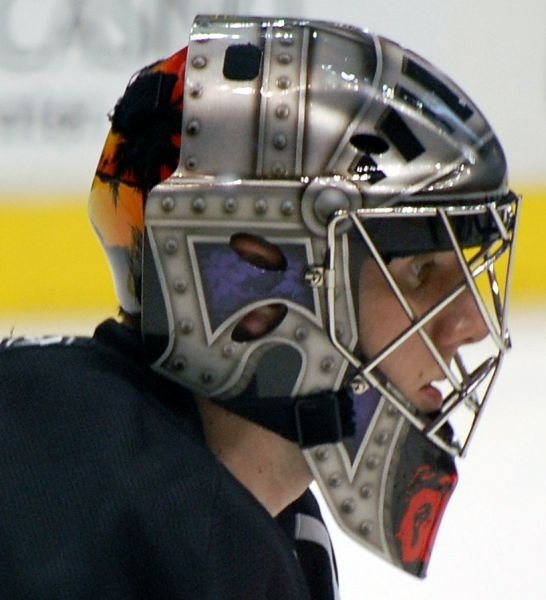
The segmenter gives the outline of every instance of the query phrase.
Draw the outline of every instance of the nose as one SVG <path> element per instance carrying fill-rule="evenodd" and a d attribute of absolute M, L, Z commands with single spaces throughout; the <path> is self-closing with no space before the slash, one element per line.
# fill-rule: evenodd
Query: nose
<path fill-rule="evenodd" d="M 467 288 L 442 311 L 432 322 L 430 334 L 438 347 L 445 356 L 453 356 L 461 346 L 478 342 L 485 338 L 490 331 L 480 311 L 476 300 L 471 290 Z"/>

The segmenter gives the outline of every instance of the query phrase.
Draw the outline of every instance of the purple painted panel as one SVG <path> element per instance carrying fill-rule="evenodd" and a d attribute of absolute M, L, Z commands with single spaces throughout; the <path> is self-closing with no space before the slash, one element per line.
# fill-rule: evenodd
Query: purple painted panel
<path fill-rule="evenodd" d="M 250 303 L 271 298 L 284 299 L 294 302 L 315 313 L 312 290 L 303 280 L 308 264 L 305 246 L 301 244 L 276 244 L 286 257 L 287 267 L 282 271 L 273 271 L 260 268 L 245 261 L 226 243 L 197 242 L 194 246 L 211 325 L 213 332 L 234 313 Z"/>

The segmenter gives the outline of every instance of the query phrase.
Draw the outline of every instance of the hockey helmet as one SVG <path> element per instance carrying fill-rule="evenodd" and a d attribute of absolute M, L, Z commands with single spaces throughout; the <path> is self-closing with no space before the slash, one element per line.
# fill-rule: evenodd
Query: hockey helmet
<path fill-rule="evenodd" d="M 456 84 L 419 56 L 382 37 L 355 28 L 322 22 L 286 19 L 199 16 L 195 20 L 188 48 L 138 73 L 117 105 L 90 197 L 90 215 L 110 261 L 122 310 L 140 316 L 144 341 L 154 370 L 299 444 L 340 525 L 363 544 L 408 571 L 423 576 L 442 511 L 456 480 L 453 457 L 464 454 L 508 344 L 506 305 L 518 199 L 508 188 L 506 163 L 500 143 L 482 113 Z M 388 376 L 382 365 L 412 337 L 418 337 L 434 359 L 444 380 L 441 405 L 435 412 L 421 412 Z M 407 328 L 370 356 L 361 341 L 361 265 L 372 262 L 408 319 Z M 438 252 L 450 253 L 461 275 L 443 297 L 418 315 L 391 271 L 395 261 Z M 480 351 L 447 359 L 429 334 L 432 322 L 465 294 L 470 294 L 488 334 Z M 254 316 L 270 315 L 265 326 L 254 327 Z"/>

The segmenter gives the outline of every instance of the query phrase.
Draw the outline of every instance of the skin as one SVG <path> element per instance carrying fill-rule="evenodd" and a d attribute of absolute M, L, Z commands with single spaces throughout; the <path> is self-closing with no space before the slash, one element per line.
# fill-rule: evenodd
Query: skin
<path fill-rule="evenodd" d="M 372 259 L 366 259 L 361 267 L 359 287 L 359 330 L 362 349 L 366 357 L 374 357 L 388 344 L 397 338 L 411 323 L 379 267 Z M 390 271 L 416 316 L 421 316 L 445 296 L 463 280 L 463 275 L 454 252 L 438 252 L 391 260 L 389 264 Z M 429 412 L 440 408 L 443 396 L 435 384 L 445 379 L 445 374 L 417 332 L 380 363 L 379 367 L 382 372 L 420 411 Z M 425 326 L 425 330 L 445 361 L 449 365 L 458 349 L 463 345 L 477 342 L 485 337 L 488 331 L 470 291 L 467 289 Z"/>
<path fill-rule="evenodd" d="M 207 445 L 216 457 L 242 485 L 246 487 L 273 517 L 277 516 L 281 511 L 303 494 L 312 481 L 312 477 L 306 462 L 298 445 L 254 423 L 243 418 L 204 398 L 199 398 L 198 403 Z"/>

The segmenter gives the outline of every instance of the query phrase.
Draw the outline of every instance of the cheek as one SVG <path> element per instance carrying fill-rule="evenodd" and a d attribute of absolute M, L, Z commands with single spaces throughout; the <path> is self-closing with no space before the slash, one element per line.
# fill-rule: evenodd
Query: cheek
<path fill-rule="evenodd" d="M 376 356 L 410 326 L 410 321 L 396 297 L 382 276 L 371 269 L 363 269 L 360 282 L 358 315 L 359 313 L 359 324 L 360 348 L 366 358 L 370 359 Z M 419 362 L 422 358 L 423 348 L 420 340 L 417 336 L 413 335 L 379 364 L 379 369 L 404 393 L 410 394 L 413 379 L 411 374 L 415 372 L 414 365 L 415 361 Z"/>
<path fill-rule="evenodd" d="M 359 297 L 359 332 L 361 349 L 368 358 L 376 354 L 392 341 L 405 329 L 409 326 L 409 321 L 398 301 L 387 286 L 381 282 L 376 282 L 368 280 L 368 285 L 361 285 Z"/>
<path fill-rule="evenodd" d="M 368 359 L 375 357 L 387 346 L 399 336 L 409 325 L 409 321 L 397 300 L 391 296 L 378 296 L 373 303 L 374 294 L 363 294 L 359 308 L 359 324 L 360 346 L 363 355 Z M 416 402 L 414 395 L 420 375 L 416 366 L 428 359 L 425 348 L 421 341 L 416 335 L 412 336 L 380 362 L 378 366 L 379 370 L 411 401 Z"/>

